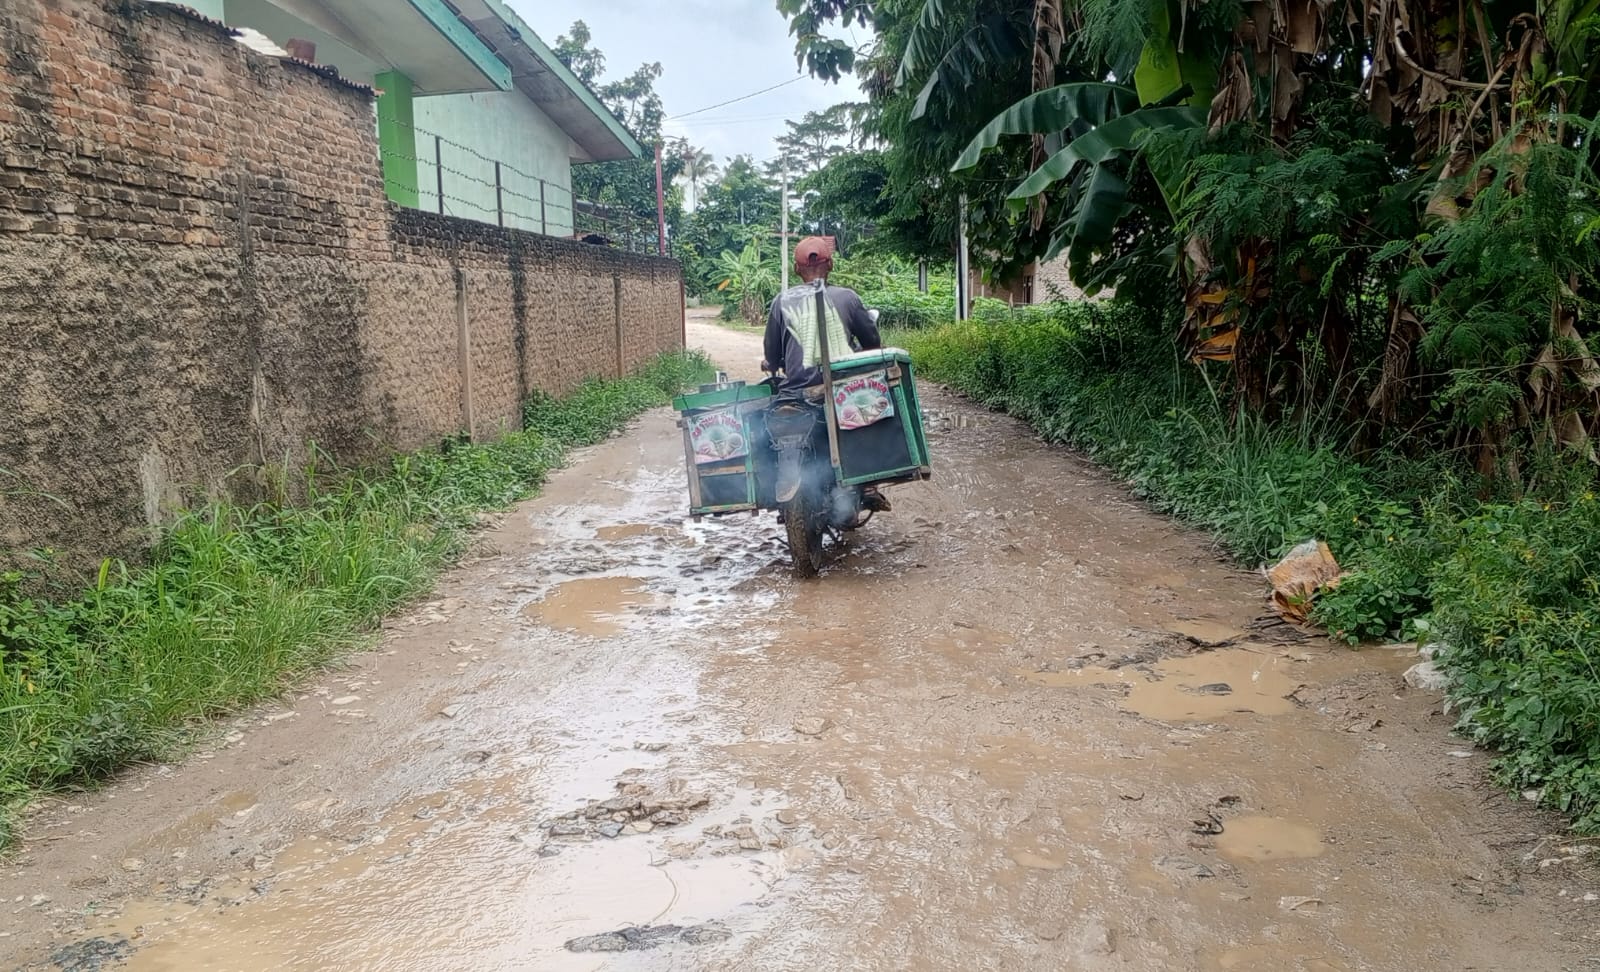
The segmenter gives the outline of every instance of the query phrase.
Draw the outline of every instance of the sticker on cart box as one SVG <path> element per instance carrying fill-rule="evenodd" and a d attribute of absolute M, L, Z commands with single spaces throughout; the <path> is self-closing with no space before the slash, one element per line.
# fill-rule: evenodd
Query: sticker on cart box
<path fill-rule="evenodd" d="M 894 409 L 890 385 L 886 371 L 879 371 L 854 377 L 835 384 L 834 399 L 838 426 L 842 431 L 861 428 L 894 416 Z"/>
<path fill-rule="evenodd" d="M 725 409 L 702 414 L 692 419 L 688 430 L 696 464 L 728 461 L 744 457 L 748 451 L 742 420 L 733 409 Z"/>

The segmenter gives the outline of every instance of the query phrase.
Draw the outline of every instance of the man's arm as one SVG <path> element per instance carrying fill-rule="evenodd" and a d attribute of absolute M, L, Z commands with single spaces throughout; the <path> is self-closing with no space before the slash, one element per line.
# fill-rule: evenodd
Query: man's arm
<path fill-rule="evenodd" d="M 785 325 L 779 302 L 776 298 L 770 308 L 764 339 L 764 361 L 767 368 L 774 372 L 782 368 L 784 363 L 783 344 Z"/>
<path fill-rule="evenodd" d="M 849 298 L 843 302 L 846 306 L 841 308 L 846 327 L 857 342 L 861 350 L 875 350 L 881 348 L 881 338 L 876 324 L 858 295 L 850 290 Z"/>

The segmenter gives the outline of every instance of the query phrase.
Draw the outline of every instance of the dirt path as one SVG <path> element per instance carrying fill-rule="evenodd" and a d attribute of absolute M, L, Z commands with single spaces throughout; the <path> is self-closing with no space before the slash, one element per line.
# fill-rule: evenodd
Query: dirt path
<path fill-rule="evenodd" d="M 91 969 L 723 969 L 1376 970 L 1513 969 L 1537 972 L 1599 967 L 1597 873 L 1554 837 L 1556 823 L 1479 784 L 1484 761 L 1450 736 L 1436 699 L 1404 690 L 1397 653 L 1348 651 L 1251 627 L 1264 610 L 1258 579 L 1223 566 L 1200 539 L 1141 509 L 1091 466 L 1037 442 L 1013 422 L 930 393 L 936 480 L 895 492 L 895 504 L 818 583 L 797 584 L 785 574 L 775 526 L 766 517 L 686 523 L 678 438 L 666 412 L 586 454 L 487 536 L 484 553 L 446 578 L 435 601 L 390 624 L 378 648 L 279 706 L 249 714 L 184 766 L 141 769 L 107 791 L 46 809 L 0 875 L 0 966 Z M 690 335 L 737 375 L 754 371 L 758 340 L 695 321 Z"/>

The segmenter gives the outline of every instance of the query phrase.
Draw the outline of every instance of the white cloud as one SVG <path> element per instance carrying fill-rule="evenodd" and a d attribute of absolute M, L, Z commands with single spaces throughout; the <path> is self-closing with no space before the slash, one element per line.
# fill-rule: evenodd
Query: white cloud
<path fill-rule="evenodd" d="M 791 79 L 799 73 L 786 20 L 778 13 L 772 0 L 691 0 L 669 4 L 654 0 L 508 0 L 549 45 L 579 18 L 591 28 L 592 44 L 606 55 L 608 79 L 631 73 L 640 63 L 661 62 L 664 74 L 656 84 L 669 116 L 692 112 Z M 853 77 L 835 86 L 809 77 L 777 90 L 712 111 L 667 123 L 667 134 L 686 137 L 694 145 L 711 151 L 720 161 L 742 152 L 764 160 L 776 154 L 773 140 L 786 131 L 783 121 L 845 101 L 865 100 Z"/>

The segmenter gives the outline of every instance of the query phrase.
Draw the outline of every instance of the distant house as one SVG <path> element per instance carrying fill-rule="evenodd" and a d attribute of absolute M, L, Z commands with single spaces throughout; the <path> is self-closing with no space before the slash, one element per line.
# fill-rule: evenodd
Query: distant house
<path fill-rule="evenodd" d="M 1052 261 L 1035 263 L 1025 272 L 1029 285 L 1031 303 L 1040 303 L 1056 300 L 1092 300 L 1107 299 L 1111 296 L 1109 291 L 1103 291 L 1094 297 L 1087 297 L 1084 292 L 1072 279 L 1068 258 L 1063 255 Z"/>
<path fill-rule="evenodd" d="M 497 0 L 184 0 L 184 5 L 250 34 L 247 43 L 271 42 L 296 57 L 336 69 L 342 77 L 378 88 L 377 123 L 384 178 L 389 198 L 401 205 L 565 237 L 574 233 L 571 165 L 642 157 L 642 146 L 513 11 Z"/>
<path fill-rule="evenodd" d="M 987 297 L 1004 301 L 1016 306 L 1032 305 L 1062 300 L 1109 300 L 1110 292 L 1105 290 L 1091 298 L 1072 280 L 1068 258 L 1063 254 L 1052 261 L 1032 263 L 1012 280 L 985 283 L 979 270 L 972 271 L 971 291 L 975 297 Z"/>

